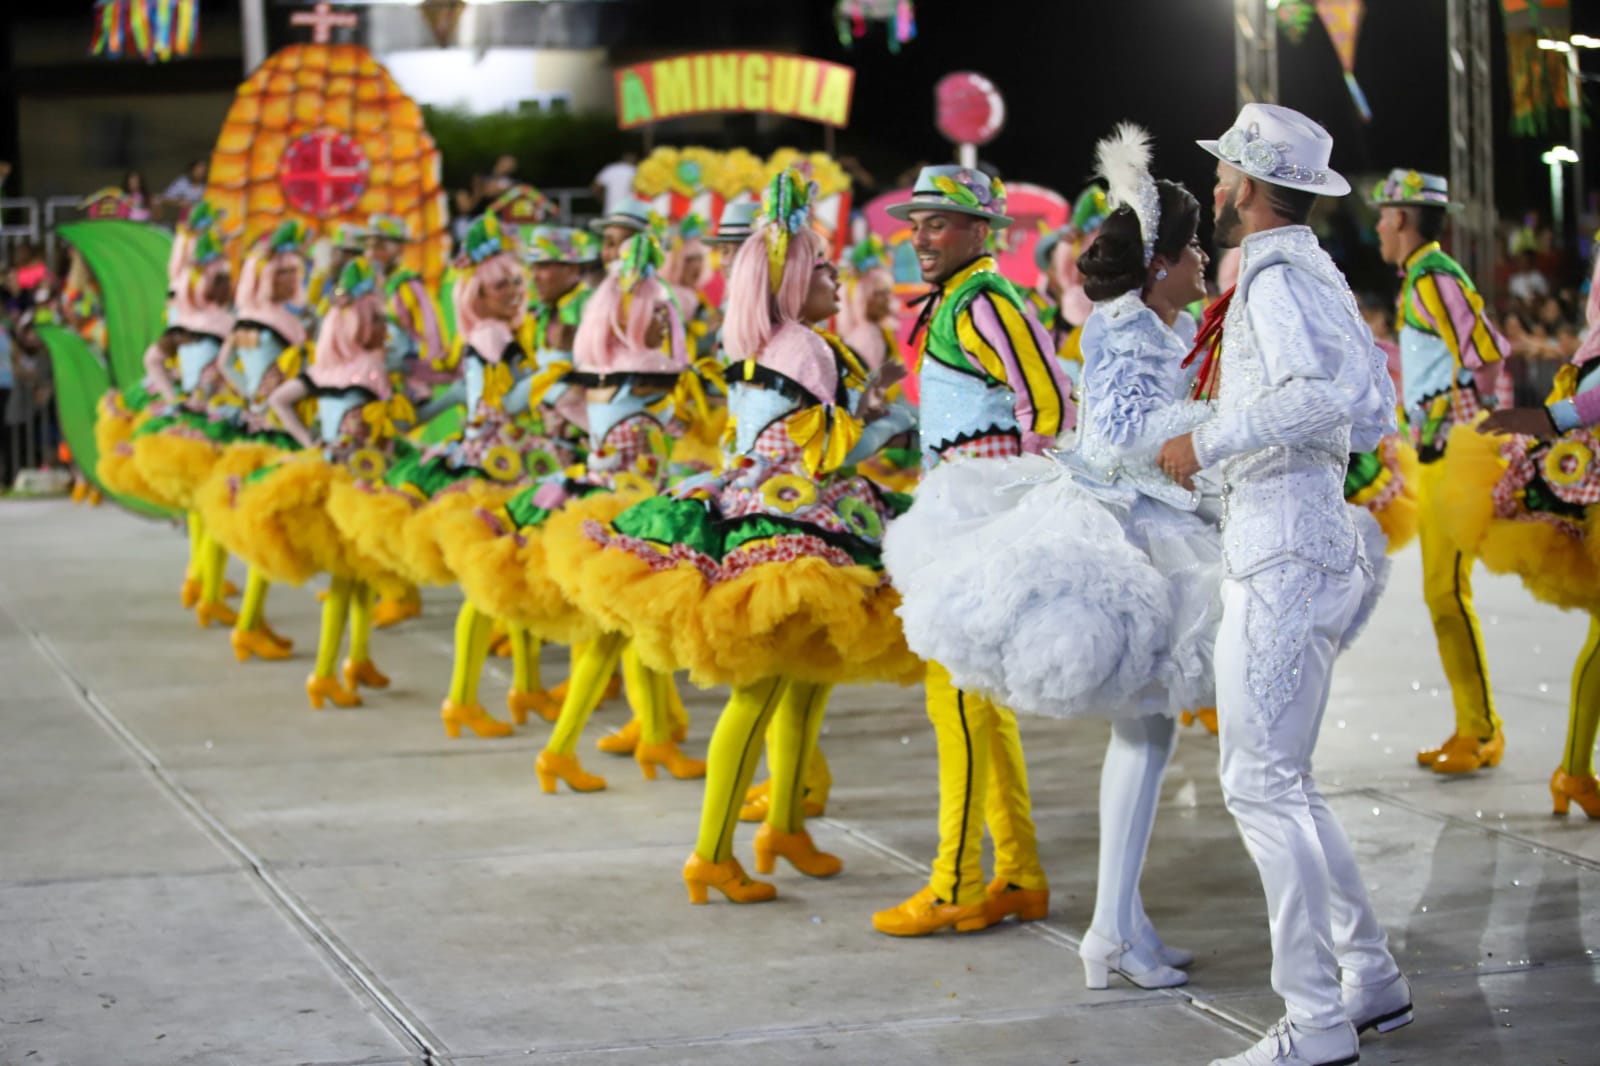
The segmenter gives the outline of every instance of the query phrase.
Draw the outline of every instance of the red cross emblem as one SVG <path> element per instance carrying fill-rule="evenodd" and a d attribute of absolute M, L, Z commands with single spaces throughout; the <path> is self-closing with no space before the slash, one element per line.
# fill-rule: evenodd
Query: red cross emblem
<path fill-rule="evenodd" d="M 302 213 L 322 218 L 347 212 L 355 207 L 366 187 L 369 173 L 369 163 L 361 149 L 350 137 L 333 130 L 319 130 L 299 137 L 288 146 L 281 159 L 278 178 L 281 189 L 291 206 Z"/>

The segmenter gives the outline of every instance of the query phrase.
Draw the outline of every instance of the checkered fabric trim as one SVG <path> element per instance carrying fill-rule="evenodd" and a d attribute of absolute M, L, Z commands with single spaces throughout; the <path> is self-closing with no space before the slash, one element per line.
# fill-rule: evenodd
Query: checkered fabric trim
<path fill-rule="evenodd" d="M 625 419 L 610 429 L 597 449 L 591 452 L 586 463 L 586 482 L 611 486 L 622 473 L 633 473 L 660 487 L 666 470 L 665 458 L 651 450 L 650 432 L 661 428 L 650 415 L 638 414 Z"/>
<path fill-rule="evenodd" d="M 981 436 L 943 449 L 939 454 L 941 459 L 945 461 L 968 458 L 1005 458 L 1019 456 L 1021 452 L 1020 440 L 1015 434 L 997 433 Z"/>

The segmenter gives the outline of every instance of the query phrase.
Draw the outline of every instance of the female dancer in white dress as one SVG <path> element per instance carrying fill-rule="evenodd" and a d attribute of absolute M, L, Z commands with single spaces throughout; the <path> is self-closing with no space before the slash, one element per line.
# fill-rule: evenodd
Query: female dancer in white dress
<path fill-rule="evenodd" d="M 1113 729 L 1101 776 L 1100 853 L 1096 910 L 1081 950 L 1089 988 L 1104 988 L 1111 969 L 1146 988 L 1183 985 L 1190 954 L 1162 945 L 1143 910 L 1138 885 L 1180 710 L 1213 704 L 1211 657 L 1220 611 L 1221 544 L 1213 517 L 1203 517 L 1200 496 L 1171 482 L 1153 464 L 1161 443 L 1209 418 L 1209 404 L 1190 401 L 1183 364 L 1191 320 L 1179 310 L 1202 294 L 1207 258 L 1195 239 L 1200 205 L 1183 186 L 1150 178 L 1147 134 L 1126 124 L 1098 147 L 1098 162 L 1117 207 L 1079 263 L 1095 308 L 1083 331 L 1078 440 L 1072 451 L 1008 459 L 970 459 L 942 464 L 922 483 L 915 508 L 890 527 L 884 558 L 904 601 L 900 611 L 912 650 L 947 667 L 958 688 L 982 691 L 1016 710 L 1053 717 L 1090 716 L 1110 718 Z"/>

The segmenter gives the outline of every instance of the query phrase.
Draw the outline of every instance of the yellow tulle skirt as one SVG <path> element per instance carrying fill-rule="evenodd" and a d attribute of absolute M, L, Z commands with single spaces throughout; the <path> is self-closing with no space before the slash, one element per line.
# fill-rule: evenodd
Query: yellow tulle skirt
<path fill-rule="evenodd" d="M 188 511 L 194 508 L 196 494 L 210 477 L 224 447 L 210 440 L 177 432 L 153 432 L 133 439 L 131 443 L 132 461 L 138 475 L 155 495 L 151 502 L 172 510 Z"/>
<path fill-rule="evenodd" d="M 660 567 L 637 552 L 601 542 L 581 522 L 557 532 L 554 519 L 547 549 L 553 573 L 566 594 L 605 629 L 627 633 L 644 662 L 660 671 L 685 670 L 697 686 L 743 685 L 778 676 L 814 683 L 872 682 L 919 683 L 925 666 L 907 647 L 896 611 L 900 596 L 878 571 L 859 565 L 842 566 L 818 556 L 755 564 L 733 578 L 712 582 L 690 561 Z"/>
<path fill-rule="evenodd" d="M 1480 434 L 1468 425 L 1452 429 L 1443 461 L 1446 465 L 1439 492 L 1430 495 L 1424 520 L 1438 523 L 1452 540 L 1493 572 L 1518 575 L 1535 599 L 1566 609 L 1600 611 L 1600 533 L 1596 528 L 1597 508 L 1593 507 L 1573 528 L 1523 512 L 1513 517 L 1497 514 L 1493 492 L 1509 466 L 1499 453 L 1508 438 Z"/>
<path fill-rule="evenodd" d="M 98 404 L 95 431 L 98 459 L 95 474 L 100 484 L 113 494 L 129 497 L 155 504 L 157 500 L 155 490 L 146 483 L 135 464 L 131 438 L 142 417 L 125 408 L 118 393 L 108 392 Z"/>
<path fill-rule="evenodd" d="M 1400 482 L 1399 491 L 1382 506 L 1371 510 L 1388 540 L 1388 551 L 1391 555 L 1403 548 L 1416 537 L 1420 522 L 1419 488 L 1420 476 L 1417 453 L 1411 444 L 1397 436 L 1392 436 L 1383 442 L 1380 449 L 1385 466 L 1389 468 L 1392 476 Z"/>

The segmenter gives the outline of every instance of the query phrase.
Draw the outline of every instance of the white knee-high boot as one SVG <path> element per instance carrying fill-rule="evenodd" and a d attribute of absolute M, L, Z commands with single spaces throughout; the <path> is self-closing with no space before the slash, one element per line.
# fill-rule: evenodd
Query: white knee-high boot
<path fill-rule="evenodd" d="M 1139 893 L 1139 883 L 1159 801 L 1161 781 L 1176 742 L 1176 722 L 1163 714 L 1114 722 L 1102 770 L 1100 796 L 1100 839 L 1097 898 L 1091 929 L 1085 934 L 1083 952 L 1089 987 L 1103 987 L 1107 970 L 1116 970 L 1143 987 L 1168 987 L 1186 982 L 1185 974 L 1169 965 L 1144 913 Z"/>

